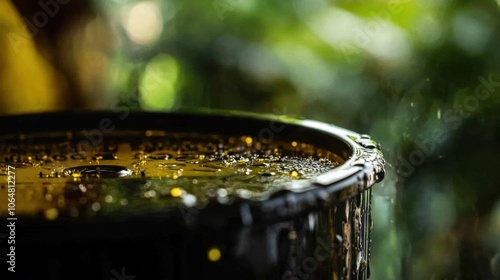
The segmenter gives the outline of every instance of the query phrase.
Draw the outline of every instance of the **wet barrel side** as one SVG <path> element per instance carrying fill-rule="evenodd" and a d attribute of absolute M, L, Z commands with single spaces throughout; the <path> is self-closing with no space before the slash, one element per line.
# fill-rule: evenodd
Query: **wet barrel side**
<path fill-rule="evenodd" d="M 369 188 L 357 195 L 319 210 L 268 223 L 256 223 L 246 226 L 230 225 L 217 229 L 206 226 L 191 228 L 185 227 L 181 230 L 168 221 L 146 222 L 119 223 L 112 225 L 91 225 L 93 231 L 103 231 L 95 234 L 105 238 L 89 240 L 84 238 L 72 239 L 70 235 L 65 241 L 58 242 L 53 239 L 26 244 L 22 243 L 23 235 L 31 235 L 42 234 L 49 237 L 51 231 L 67 231 L 68 236 L 73 231 L 79 229 L 70 223 L 60 227 L 37 229 L 26 224 L 19 231 L 18 259 L 16 276 L 20 279 L 117 279 L 203 279 L 215 279 L 214 277 L 235 277 L 242 279 L 367 279 L 369 272 L 368 264 L 370 251 L 371 203 L 371 189 Z M 159 228 L 153 233 L 152 227 Z"/>

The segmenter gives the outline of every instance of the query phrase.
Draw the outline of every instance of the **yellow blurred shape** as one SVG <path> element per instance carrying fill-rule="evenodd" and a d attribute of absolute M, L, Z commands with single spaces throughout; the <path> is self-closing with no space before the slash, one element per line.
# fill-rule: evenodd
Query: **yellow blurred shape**
<path fill-rule="evenodd" d="M 208 259 L 212 262 L 216 262 L 220 260 L 221 256 L 221 251 L 217 248 L 211 248 L 208 252 Z"/>
<path fill-rule="evenodd" d="M 177 187 L 175 188 L 173 188 L 170 192 L 170 194 L 174 197 L 180 197 L 182 194 L 182 189 L 181 189 Z"/>
<path fill-rule="evenodd" d="M 6 36 L 0 36 L 0 65 L 3 65 L 0 69 L 0 114 L 19 113 L 54 110 L 63 108 L 58 100 L 60 88 L 56 79 L 54 70 L 51 65 L 40 56 L 33 41 L 33 37 L 36 33 L 32 35 L 21 18 L 19 14 L 10 1 L 0 1 L 0 33 Z"/>
<path fill-rule="evenodd" d="M 57 219 L 58 215 L 58 210 L 55 208 L 51 208 L 46 210 L 45 209 L 44 215 L 45 213 L 45 218 L 48 220 L 53 220 Z"/>

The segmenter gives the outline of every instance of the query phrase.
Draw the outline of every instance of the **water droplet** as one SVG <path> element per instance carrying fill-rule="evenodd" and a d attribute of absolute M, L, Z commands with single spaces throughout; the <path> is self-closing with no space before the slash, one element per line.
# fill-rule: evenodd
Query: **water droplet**
<path fill-rule="evenodd" d="M 182 199 L 183 202 L 185 206 L 190 207 L 194 206 L 196 203 L 197 199 L 194 195 L 190 194 L 186 194 Z"/>
<path fill-rule="evenodd" d="M 59 215 L 58 209 L 54 208 L 50 208 L 50 209 L 45 210 L 44 214 L 46 219 L 49 220 L 54 220 L 58 218 L 58 213 Z"/>
<path fill-rule="evenodd" d="M 243 165 L 249 162 L 249 159 L 247 158 L 240 158 L 237 162 L 238 165 Z"/>
<path fill-rule="evenodd" d="M 144 194 L 144 197 L 148 198 L 152 198 L 156 196 L 156 192 L 153 190 L 148 190 L 150 191 L 146 191 Z"/>
<path fill-rule="evenodd" d="M 254 166 L 261 167 L 268 167 L 270 165 L 267 161 L 266 163 L 266 159 L 261 158 L 257 158 L 259 159 L 254 160 L 252 165 Z"/>
<path fill-rule="evenodd" d="M 238 189 L 237 191 L 236 189 L 236 194 L 240 197 L 246 199 L 248 199 L 252 197 L 252 192 L 244 189 Z"/>
<path fill-rule="evenodd" d="M 136 159 L 140 160 L 144 160 L 145 157 L 144 152 L 141 151 L 141 152 L 136 153 L 134 157 Z M 134 166 L 135 168 L 135 163 Z"/>
<path fill-rule="evenodd" d="M 81 184 L 78 186 L 81 192 L 86 192 L 87 190 L 87 188 L 82 184 Z"/>
<path fill-rule="evenodd" d="M 176 187 L 176 188 L 171 189 L 170 193 L 172 197 L 180 197 L 182 195 L 183 191 L 181 188 Z"/>
<path fill-rule="evenodd" d="M 295 170 L 294 170 L 290 172 L 290 176 L 293 178 L 297 178 L 299 176 L 299 172 Z"/>
<path fill-rule="evenodd" d="M 120 201 L 120 204 L 124 206 L 128 204 L 128 200 L 126 198 L 122 198 Z"/>
<path fill-rule="evenodd" d="M 343 241 L 343 239 L 341 235 L 337 234 L 335 236 L 336 241 L 335 239 L 335 241 L 339 243 L 342 243 Z"/>
<path fill-rule="evenodd" d="M 228 191 L 225 189 L 219 188 L 217 191 L 217 195 L 222 196 L 220 197 L 224 197 L 228 195 Z"/>
<path fill-rule="evenodd" d="M 105 198 L 105 202 L 109 203 L 113 202 L 113 197 L 110 195 L 106 195 Z"/>
<path fill-rule="evenodd" d="M 99 211 L 101 208 L 101 206 L 99 202 L 94 202 L 91 207 L 91 209 L 95 212 Z"/>
<path fill-rule="evenodd" d="M 253 141 L 254 140 L 250 137 L 246 137 L 245 141 L 248 146 L 252 146 L 251 145 Z"/>
<path fill-rule="evenodd" d="M 102 153 L 94 156 L 93 159 L 98 161 L 101 160 L 114 160 L 118 159 L 117 156 L 112 153 Z"/>
<path fill-rule="evenodd" d="M 360 271 L 365 269 L 366 261 L 363 256 L 363 252 L 361 251 L 359 252 L 358 252 L 356 260 L 356 272 L 359 273 Z"/>
<path fill-rule="evenodd" d="M 167 160 L 173 157 L 173 155 L 169 153 L 163 152 L 155 152 L 151 154 L 146 157 L 150 159 L 161 160 Z"/>
<path fill-rule="evenodd" d="M 102 177 L 122 177 L 127 176 L 132 174 L 132 171 L 123 166 L 111 165 L 90 165 L 86 166 L 81 166 L 73 167 L 65 169 L 64 173 L 68 176 L 71 174 L 75 173 L 87 176 Z"/>
<path fill-rule="evenodd" d="M 207 253 L 208 260 L 210 260 L 212 262 L 216 262 L 220 260 L 221 256 L 221 251 L 216 247 L 209 249 L 209 251 Z"/>

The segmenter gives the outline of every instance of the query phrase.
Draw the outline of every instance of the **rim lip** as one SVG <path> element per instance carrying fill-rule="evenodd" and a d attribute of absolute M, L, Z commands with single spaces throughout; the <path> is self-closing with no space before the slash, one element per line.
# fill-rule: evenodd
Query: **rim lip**
<path fill-rule="evenodd" d="M 286 190 L 297 192 L 308 191 L 312 186 L 316 187 L 321 186 L 326 187 L 351 177 L 366 177 L 364 176 L 355 176 L 361 174 L 366 175 L 375 173 L 375 169 L 371 161 L 363 158 L 363 156 L 371 151 L 352 139 L 358 139 L 365 135 L 373 144 L 377 146 L 377 150 L 379 157 L 373 160 L 379 159 L 383 160 L 382 154 L 378 145 L 366 134 L 362 135 L 353 131 L 331 124 L 319 121 L 300 118 L 292 116 L 284 116 L 287 120 L 283 120 L 283 116 L 268 114 L 259 114 L 237 111 L 203 110 L 205 111 L 192 111 L 194 114 L 203 115 L 203 114 L 224 116 L 250 118 L 268 121 L 273 121 L 300 126 L 316 132 L 321 133 L 341 141 L 350 149 L 349 157 L 340 165 L 326 172 L 309 179 L 301 180 L 308 185 L 295 182 L 288 183 L 286 186 L 292 186 Z M 367 165 L 358 164 L 360 160 Z M 366 185 L 366 187 L 370 187 L 373 183 Z M 343 189 L 345 187 L 339 187 L 337 190 Z"/>
<path fill-rule="evenodd" d="M 311 202 L 303 197 L 313 195 L 315 201 L 325 200 L 325 196 L 331 196 L 334 192 L 339 192 L 352 186 L 358 186 L 355 190 L 350 190 L 350 195 L 356 195 L 381 180 L 376 178 L 376 173 L 381 171 L 383 176 L 383 159 L 378 144 L 376 149 L 367 149 L 358 141 L 363 135 L 354 132 L 334 125 L 322 122 L 294 117 L 252 113 L 239 111 L 207 110 L 167 112 L 134 111 L 129 113 L 137 116 L 152 117 L 159 116 L 166 117 L 170 116 L 175 117 L 189 116 L 233 118 L 250 121 L 254 120 L 265 121 L 270 121 L 302 127 L 335 139 L 343 143 L 349 148 L 348 157 L 342 164 L 326 172 L 309 179 L 294 181 L 285 184 L 283 188 L 279 190 L 263 192 L 260 198 L 237 198 L 229 204 L 215 203 L 220 206 L 239 207 L 237 215 L 243 217 L 250 211 L 253 217 L 263 213 L 267 216 L 271 213 L 275 213 L 279 207 L 293 207 L 295 210 L 289 212 L 286 216 L 293 215 L 310 208 Z M 16 122 L 17 118 L 21 118 L 21 125 L 26 125 L 33 120 L 39 122 L 44 119 L 74 116 L 82 117 L 89 116 L 110 117 L 119 113 L 108 111 L 63 111 L 56 112 L 0 116 L 0 122 L 10 124 L 6 126 L 9 134 L 1 133 L 0 135 L 14 135 L 20 133 L 37 133 L 41 128 L 28 127 L 22 132 L 12 124 Z M 377 156 L 374 158 L 366 157 L 366 153 L 377 151 Z M 276 202 L 273 207 L 265 206 L 266 202 L 271 200 Z M 378 171 L 374 161 L 379 160 Z M 62 128 L 57 131 L 65 131 L 67 128 Z M 122 120 L 126 127 L 127 120 Z M 50 127 L 47 131 L 54 131 Z M 147 125 L 143 130 L 148 130 Z M 201 208 L 207 208 L 208 205 Z"/>
<path fill-rule="evenodd" d="M 345 172 L 350 169 L 354 170 L 358 170 L 357 168 L 353 167 L 353 163 L 358 160 L 363 153 L 363 148 L 357 143 L 348 136 L 359 138 L 361 135 L 352 131 L 330 124 L 325 123 L 317 121 L 307 120 L 302 120 L 301 125 L 305 126 L 314 130 L 320 131 L 330 136 L 338 139 L 345 143 L 349 147 L 351 152 L 349 158 L 340 165 L 333 169 L 322 174 L 317 176 L 325 176 L 335 177 L 340 180 L 343 178 L 348 177 L 349 172 Z M 322 181 L 316 179 L 314 183 L 325 185 Z"/>
<path fill-rule="evenodd" d="M 268 121 L 279 122 L 285 124 L 300 126 L 316 132 L 321 133 L 341 141 L 349 148 L 349 157 L 341 164 L 331 170 L 309 179 L 305 179 L 301 181 L 309 181 L 321 185 L 329 185 L 352 175 L 359 169 L 354 166 L 355 162 L 361 159 L 367 148 L 365 148 L 351 138 L 359 139 L 362 135 L 355 132 L 335 125 L 319 121 L 300 118 L 293 116 L 281 116 L 269 114 L 260 114 L 249 112 L 230 110 L 197 109 L 195 110 L 166 112 L 148 111 L 132 111 L 130 114 L 149 116 L 163 115 L 164 116 L 180 116 L 221 117 L 238 118 L 248 120 L 256 119 L 262 121 Z M 113 111 L 91 110 L 82 110 L 80 111 L 61 111 L 42 113 L 35 113 L 19 115 L 8 115 L 0 116 L 0 123 L 13 123 L 19 117 L 27 117 L 39 121 L 45 117 L 56 116 L 59 114 L 63 114 L 71 116 L 83 116 L 90 114 L 95 116 L 99 115 L 104 118 L 117 113 Z M 28 134 L 33 132 L 33 128 L 29 127 L 26 131 L 22 132 Z M 15 134 L 12 128 L 9 134 Z M 25 124 L 29 123 L 29 120 L 23 123 Z M 143 130 L 149 130 L 146 126 Z M 59 129 L 62 131 L 68 129 Z M 126 122 L 126 118 L 123 122 Z"/>

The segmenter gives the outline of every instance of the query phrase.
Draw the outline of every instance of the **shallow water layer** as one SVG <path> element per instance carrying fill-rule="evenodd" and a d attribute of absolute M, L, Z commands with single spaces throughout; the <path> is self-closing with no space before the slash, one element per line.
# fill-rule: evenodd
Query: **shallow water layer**
<path fill-rule="evenodd" d="M 306 143 L 273 141 L 265 142 L 248 136 L 228 137 L 217 135 L 204 135 L 169 133 L 162 131 L 139 132 L 131 131 L 106 135 L 105 139 L 75 137 L 76 133 L 70 132 L 48 135 L 23 135 L 13 138 L 0 139 L 0 176 L 7 176 L 7 166 L 15 167 L 17 214 L 39 214 L 50 220 L 63 216 L 75 217 L 146 210 L 157 210 L 176 206 L 201 207 L 213 198 L 221 203 L 229 203 L 236 198 L 263 199 L 271 193 L 284 188 L 293 181 L 308 179 L 332 169 L 342 163 L 343 159 L 328 151 L 320 149 Z M 7 196 L 7 186 L 1 186 L 1 196 Z"/>

